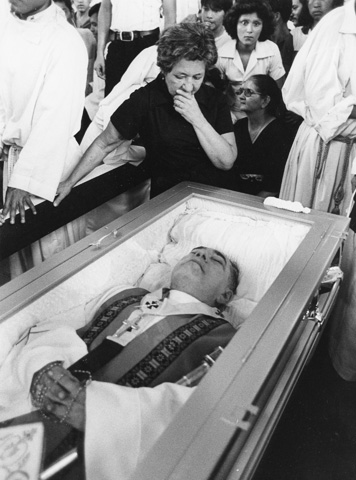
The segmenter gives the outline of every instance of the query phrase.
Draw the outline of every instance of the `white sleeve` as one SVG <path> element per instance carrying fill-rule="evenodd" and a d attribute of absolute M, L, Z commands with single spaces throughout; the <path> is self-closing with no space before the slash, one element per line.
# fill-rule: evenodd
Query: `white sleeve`
<path fill-rule="evenodd" d="M 87 348 L 83 341 L 79 338 L 74 329 L 67 327 L 60 327 L 55 330 L 44 333 L 38 332 L 38 335 L 26 345 L 26 338 L 13 347 L 10 353 L 2 363 L 0 369 L 0 421 L 31 411 L 30 387 L 34 373 L 49 363 L 58 360 L 64 362 L 64 367 L 68 367 L 87 353 Z"/>
<path fill-rule="evenodd" d="M 282 58 L 278 47 L 277 45 L 272 44 L 273 46 L 274 53 L 275 54 L 270 57 L 269 74 L 274 80 L 278 80 L 286 74 L 285 70 L 283 66 Z"/>
<path fill-rule="evenodd" d="M 10 187 L 18 188 L 45 199 L 53 201 L 59 183 L 68 160 L 67 155 L 73 141 L 73 137 L 79 129 L 84 106 L 88 56 L 83 41 L 75 31 L 75 37 L 69 36 L 67 43 L 58 44 L 53 50 L 41 90 L 38 94 L 33 116 L 30 134 L 20 154 L 9 182 Z"/>
<path fill-rule="evenodd" d="M 138 465 L 176 414 L 195 389 L 167 383 L 154 388 L 132 388 L 97 382 L 93 382 L 87 389 L 86 408 L 85 451 L 87 480 L 106 480 L 129 479 Z"/>

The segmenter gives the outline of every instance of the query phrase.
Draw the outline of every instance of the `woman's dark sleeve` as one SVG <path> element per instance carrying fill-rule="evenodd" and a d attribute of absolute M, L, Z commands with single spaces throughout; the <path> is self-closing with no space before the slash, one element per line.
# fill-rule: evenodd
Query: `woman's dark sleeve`
<path fill-rule="evenodd" d="M 132 140 L 140 133 L 141 126 L 147 114 L 149 102 L 148 95 L 148 90 L 146 87 L 142 87 L 131 94 L 129 98 L 121 104 L 111 117 L 111 122 L 117 130 L 125 139 Z"/>
<path fill-rule="evenodd" d="M 221 135 L 227 133 L 234 132 L 233 125 L 230 110 L 225 95 L 219 92 L 218 91 L 217 100 L 217 110 L 216 121 L 214 127 L 217 132 Z"/>

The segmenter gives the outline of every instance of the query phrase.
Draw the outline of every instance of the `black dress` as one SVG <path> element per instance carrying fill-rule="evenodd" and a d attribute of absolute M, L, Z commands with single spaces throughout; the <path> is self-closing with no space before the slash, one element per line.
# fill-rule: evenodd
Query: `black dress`
<path fill-rule="evenodd" d="M 200 143 L 192 125 L 174 110 L 173 98 L 168 91 L 165 81 L 161 75 L 152 82 L 134 92 L 114 113 L 111 118 L 111 122 L 125 139 L 134 139 L 138 133 L 142 143 L 146 150 L 146 160 L 149 165 L 151 173 L 151 197 L 166 190 L 182 181 L 192 181 L 222 187 L 228 187 L 230 173 L 215 167 L 206 154 Z M 203 84 L 195 95 L 195 97 L 204 116 L 207 120 L 220 135 L 233 131 L 233 127 L 229 109 L 225 98 L 221 92 Z"/>
<path fill-rule="evenodd" d="M 244 118 L 237 121 L 234 127 L 235 136 L 238 150 L 238 156 L 233 168 L 232 173 L 234 180 L 234 190 L 249 194 L 256 195 L 261 191 L 274 192 L 278 193 L 280 189 L 284 168 L 292 143 L 292 139 L 289 131 L 281 121 L 275 119 L 264 128 L 253 144 L 248 129 L 248 119 Z"/>

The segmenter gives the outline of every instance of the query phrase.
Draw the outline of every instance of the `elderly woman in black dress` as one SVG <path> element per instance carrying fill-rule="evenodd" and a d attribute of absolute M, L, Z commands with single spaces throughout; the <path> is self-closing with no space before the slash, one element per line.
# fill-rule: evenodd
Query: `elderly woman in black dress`
<path fill-rule="evenodd" d="M 209 28 L 203 25 L 186 23 L 173 26 L 164 31 L 158 43 L 158 63 L 162 73 L 152 82 L 134 92 L 114 113 L 107 127 L 88 148 L 81 161 L 68 180 L 60 185 L 56 205 L 68 194 L 73 186 L 85 175 L 102 162 L 106 155 L 115 149 L 125 140 L 130 140 L 139 135 L 142 143 L 146 150 L 146 159 L 151 169 L 151 196 L 155 196 L 182 181 L 189 180 L 217 186 L 225 186 L 228 176 L 226 171 L 231 169 L 237 156 L 237 151 L 229 109 L 225 98 L 221 92 L 203 83 L 206 70 L 216 64 L 217 54 L 214 38 Z"/>
<path fill-rule="evenodd" d="M 261 74 L 250 77 L 241 87 L 237 87 L 235 93 L 239 98 L 242 111 L 248 116 L 237 121 L 234 127 L 235 135 L 239 153 L 238 160 L 233 168 L 234 189 L 249 194 L 265 197 L 278 195 L 280 189 L 284 168 L 293 139 L 282 119 L 284 111 L 284 106 L 280 90 L 277 84 L 270 76 Z"/>

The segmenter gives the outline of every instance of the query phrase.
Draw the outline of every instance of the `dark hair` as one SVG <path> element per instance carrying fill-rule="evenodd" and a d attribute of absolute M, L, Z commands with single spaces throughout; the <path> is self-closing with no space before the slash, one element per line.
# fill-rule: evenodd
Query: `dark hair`
<path fill-rule="evenodd" d="M 237 24 L 241 15 L 255 13 L 262 20 L 263 24 L 262 30 L 258 41 L 265 41 L 274 33 L 274 17 L 270 5 L 263 0 L 236 0 L 236 2 L 230 10 L 226 13 L 224 20 L 224 27 L 232 39 L 237 39 Z"/>
<path fill-rule="evenodd" d="M 236 294 L 240 279 L 240 271 L 238 266 L 237 263 L 228 257 L 227 258 L 230 268 L 228 283 L 228 287 L 232 292 L 234 296 Z M 226 307 L 227 305 L 216 302 L 216 307 L 218 307 L 222 312 Z"/>
<path fill-rule="evenodd" d="M 302 5 L 301 11 L 298 20 L 298 26 L 302 26 L 302 33 L 307 34 L 309 30 L 313 27 L 314 23 L 314 19 L 310 13 L 309 10 L 308 4 L 308 0 L 299 0 Z M 344 0 L 333 0 L 331 8 L 331 10 L 338 7 L 343 5 L 344 4 Z"/>
<path fill-rule="evenodd" d="M 159 40 L 157 43 L 158 47 L 157 52 L 157 64 L 160 68 L 163 74 L 169 73 L 177 62 L 183 59 L 190 61 L 203 61 L 207 68 L 211 68 L 217 62 L 217 51 L 213 34 L 209 28 L 202 24 L 196 23 L 180 23 L 167 28 L 163 31 Z"/>
<path fill-rule="evenodd" d="M 100 10 L 101 3 L 97 3 L 95 4 L 90 8 L 88 13 L 89 17 L 99 12 L 99 8 Z"/>
<path fill-rule="evenodd" d="M 201 0 L 201 7 L 209 7 L 213 10 L 217 11 L 222 10 L 226 13 L 232 6 L 233 2 L 233 0 Z"/>
<path fill-rule="evenodd" d="M 283 22 L 287 23 L 290 17 L 292 10 L 292 4 L 293 6 L 292 0 L 268 0 L 272 10 L 275 14 L 279 12 Z"/>
<path fill-rule="evenodd" d="M 230 270 L 229 287 L 233 293 L 234 294 L 236 294 L 237 288 L 239 284 L 240 278 L 240 272 L 238 266 L 236 262 L 230 259 L 229 258 L 230 266 Z"/>
<path fill-rule="evenodd" d="M 273 116 L 278 118 L 283 116 L 285 112 L 285 106 L 283 100 L 281 91 L 276 82 L 273 78 L 268 75 L 262 74 L 257 74 L 252 76 L 247 79 L 249 81 L 253 81 L 259 93 L 263 96 L 269 96 L 270 100 L 266 108 L 266 112 Z"/>
<path fill-rule="evenodd" d="M 54 3 L 64 3 L 64 4 L 68 9 L 72 15 L 74 12 L 72 4 L 72 1 L 70 0 L 54 0 Z"/>

